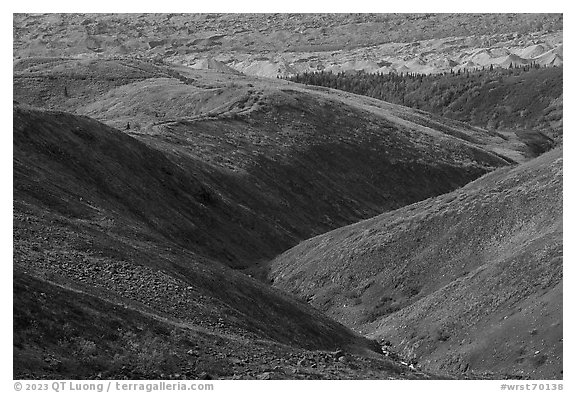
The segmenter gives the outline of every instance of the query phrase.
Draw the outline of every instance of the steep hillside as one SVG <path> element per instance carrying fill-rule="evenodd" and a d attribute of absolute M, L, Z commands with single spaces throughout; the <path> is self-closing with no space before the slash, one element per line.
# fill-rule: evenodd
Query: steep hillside
<path fill-rule="evenodd" d="M 414 204 L 310 239 L 281 255 L 271 263 L 269 276 L 275 287 L 291 292 L 343 323 L 384 342 L 389 341 L 394 349 L 417 361 L 424 369 L 450 373 L 510 375 L 533 378 L 562 378 L 562 152 L 561 148 L 514 168 L 499 169 L 451 193 Z"/>
<path fill-rule="evenodd" d="M 235 267 L 246 267 L 271 258 L 308 237 L 457 188 L 493 169 L 523 159 L 521 142 L 508 137 L 403 107 L 331 90 L 313 90 L 283 81 L 270 81 L 242 76 L 123 60 L 91 61 L 60 59 L 51 62 L 17 64 L 14 97 L 21 102 L 88 115 L 117 128 L 164 154 L 180 171 L 192 174 L 203 186 L 195 191 L 201 195 L 202 212 L 186 218 L 195 225 L 183 231 L 178 222 L 163 224 L 162 233 L 193 251 Z M 82 76 L 84 68 L 72 66 L 79 61 L 91 72 L 86 88 L 81 83 L 64 91 L 61 86 L 68 82 L 66 68 Z M 150 212 L 166 209 L 179 217 L 186 213 L 187 198 L 175 196 L 176 200 L 169 205 L 156 202 Z M 162 217 L 165 221 L 172 213 L 159 213 Z M 155 218 L 150 217 L 151 224 L 158 226 Z"/>
<path fill-rule="evenodd" d="M 116 231 L 143 231 L 150 236 L 166 238 L 194 252 L 226 260 L 226 255 L 247 255 L 261 243 L 275 244 L 273 236 L 266 237 L 264 224 L 261 228 L 244 228 L 245 222 L 236 222 L 237 218 L 247 216 L 242 207 L 227 202 L 207 185 L 203 178 L 173 163 L 165 155 L 118 131 L 88 118 L 81 118 L 65 113 L 47 113 L 17 108 L 14 113 L 14 141 L 15 145 L 14 164 L 15 197 L 38 202 L 67 216 L 83 219 L 97 217 L 101 208 L 118 216 L 106 218 L 104 228 Z"/>
<path fill-rule="evenodd" d="M 41 280 L 16 270 L 14 276 L 14 379 L 269 379 L 428 379 L 437 377 L 417 371 L 379 355 L 373 356 L 359 355 L 347 350 L 305 350 L 296 346 L 289 346 L 270 340 L 256 339 L 220 330 L 225 324 L 226 315 L 215 329 L 211 329 L 163 316 L 151 311 L 142 311 L 121 301 L 112 302 L 77 290 L 73 290 Z"/>
<path fill-rule="evenodd" d="M 192 242 L 201 251 L 201 222 L 215 217 L 206 217 L 206 211 L 218 211 L 220 203 L 208 197 L 202 182 L 141 142 L 88 118 L 15 106 L 14 113 L 14 216 L 13 220 L 15 359 L 15 378 L 92 378 L 97 376 L 155 378 L 162 373 L 171 377 L 201 377 L 203 371 L 214 377 L 231 377 L 236 374 L 251 379 L 267 373 L 269 377 L 322 378 L 337 377 L 361 378 L 414 377 L 418 375 L 400 365 L 378 357 L 379 346 L 324 316 L 311 307 L 244 275 L 190 251 Z M 365 371 L 355 372 L 362 364 Z"/>

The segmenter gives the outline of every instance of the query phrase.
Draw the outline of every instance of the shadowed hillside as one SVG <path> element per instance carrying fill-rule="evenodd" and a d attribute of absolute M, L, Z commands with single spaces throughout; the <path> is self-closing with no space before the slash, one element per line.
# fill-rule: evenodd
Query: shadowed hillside
<path fill-rule="evenodd" d="M 195 220 L 204 215 L 210 204 L 202 191 L 203 184 L 166 159 L 163 154 L 109 127 L 90 119 L 57 112 L 48 112 L 17 106 L 14 110 L 14 268 L 15 378 L 92 378 L 99 374 L 111 378 L 129 377 L 156 378 L 162 373 L 178 379 L 184 362 L 191 371 L 187 376 L 197 378 L 204 372 L 217 376 L 256 378 L 278 366 L 271 375 L 299 378 L 327 378 L 332 376 L 356 378 L 378 378 L 402 374 L 409 378 L 417 375 L 400 365 L 378 357 L 379 346 L 322 315 L 313 308 L 269 287 L 180 246 L 172 231 L 189 233 L 189 242 L 194 242 Z M 346 354 L 350 357 L 343 363 L 337 359 Z M 366 367 L 365 372 L 355 372 L 361 365 Z M 232 357 L 233 347 L 242 352 Z M 312 370 L 312 363 L 323 370 Z"/>
<path fill-rule="evenodd" d="M 562 257 L 562 148 L 563 14 L 13 14 L 13 375 L 15 379 L 194 379 L 561 379 L 563 375 Z M 286 77 L 305 75 L 297 84 Z"/>
<path fill-rule="evenodd" d="M 161 152 L 176 167 L 165 172 L 177 182 L 182 173 L 190 174 L 201 186 L 186 185 L 192 190 L 174 194 L 169 204 L 156 201 L 142 210 L 151 226 L 187 249 L 236 267 L 245 267 L 270 259 L 308 237 L 457 188 L 495 168 L 523 158 L 521 143 L 506 136 L 435 117 L 426 113 L 364 97 L 326 90 L 309 90 L 292 83 L 159 65 L 131 60 L 100 60 L 40 59 L 16 64 L 14 97 L 21 102 L 88 115 L 117 128 Z M 187 206 L 202 205 L 200 210 L 186 217 Z M 70 74 L 88 82 L 71 86 Z M 134 207 L 130 200 L 124 204 Z"/>
<path fill-rule="evenodd" d="M 103 298 L 101 293 L 95 296 L 36 279 L 17 270 L 14 275 L 14 379 L 21 379 L 215 379 L 423 379 L 438 378 L 422 372 L 411 370 L 404 365 L 365 351 L 361 356 L 346 349 L 309 351 L 296 346 L 289 346 L 265 339 L 253 339 L 245 335 L 221 331 L 224 321 L 214 329 L 206 328 L 184 321 L 175 320 L 149 311 L 142 311 L 125 302 L 111 302 Z"/>
<path fill-rule="evenodd" d="M 270 276 L 275 286 L 295 294 L 339 321 L 383 342 L 390 341 L 394 349 L 417 362 L 425 369 L 448 373 L 491 374 L 535 378 L 562 378 L 562 150 L 555 150 L 536 159 L 513 168 L 499 169 L 451 193 L 414 204 L 307 240 L 271 262 Z"/>

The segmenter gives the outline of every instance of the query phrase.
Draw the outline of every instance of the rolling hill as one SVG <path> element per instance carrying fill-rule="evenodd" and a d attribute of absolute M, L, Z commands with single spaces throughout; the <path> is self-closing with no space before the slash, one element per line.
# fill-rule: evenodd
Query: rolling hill
<path fill-rule="evenodd" d="M 457 375 L 552 379 L 562 378 L 562 149 L 556 149 L 519 166 L 499 169 L 453 192 L 433 198 L 309 239 L 271 261 L 269 277 L 274 286 L 294 294 L 359 332 L 391 345 L 394 350 L 419 363 L 426 370 Z"/>
<path fill-rule="evenodd" d="M 19 379 L 432 379 L 444 378 L 525 379 L 561 379 L 563 371 L 562 258 L 562 113 L 563 15 L 555 14 L 13 14 L 13 377 Z M 277 78 L 301 73 L 333 70 L 362 88 L 339 90 L 333 84 L 305 85 Z M 390 79 L 388 86 L 375 83 L 377 79 Z"/>
<path fill-rule="evenodd" d="M 197 179 L 195 206 L 202 206 L 199 211 L 184 217 L 191 196 L 175 195 L 169 204 L 157 200 L 142 210 L 150 225 L 163 235 L 192 251 L 235 267 L 245 268 L 270 259 L 304 239 L 359 220 L 455 189 L 491 170 L 524 159 L 522 143 L 516 139 L 396 105 L 327 89 L 311 89 L 292 83 L 130 60 L 30 59 L 15 65 L 14 98 L 20 102 L 89 116 L 121 130 L 163 154 L 175 167 L 166 173 L 176 181 L 186 173 Z M 133 206 L 132 201 L 126 201 L 125 206 Z"/>
<path fill-rule="evenodd" d="M 206 197 L 202 181 L 184 171 L 158 152 L 131 137 L 89 118 L 17 105 L 14 109 L 14 213 L 13 217 L 14 265 L 14 378 L 161 378 L 348 378 L 427 378 L 426 374 L 413 372 L 400 364 L 381 357 L 379 344 L 362 337 L 324 316 L 315 309 L 245 275 L 178 245 L 174 232 L 190 233 L 194 228 L 193 216 L 202 218 L 214 204 Z"/>

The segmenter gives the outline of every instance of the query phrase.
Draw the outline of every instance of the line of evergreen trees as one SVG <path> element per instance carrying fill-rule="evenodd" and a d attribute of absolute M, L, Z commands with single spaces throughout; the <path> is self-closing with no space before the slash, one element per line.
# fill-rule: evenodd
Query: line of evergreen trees
<path fill-rule="evenodd" d="M 423 110 L 490 129 L 528 127 L 547 128 L 550 124 L 543 124 L 548 120 L 543 118 L 547 113 L 547 107 L 556 99 L 562 95 L 562 67 L 542 67 L 534 63 L 525 66 L 508 68 L 491 67 L 475 70 L 460 70 L 436 74 L 394 73 L 338 72 L 306 72 L 285 79 L 304 84 L 333 88 Z"/>
<path fill-rule="evenodd" d="M 506 69 L 490 66 L 474 70 L 464 69 L 434 74 L 406 73 L 367 73 L 363 71 L 334 73 L 322 71 L 314 72 L 307 72 L 283 79 L 305 84 L 332 88 L 368 96 L 390 102 L 426 110 L 437 113 L 439 107 L 445 107 L 462 88 L 467 88 L 480 82 L 485 84 L 494 81 L 501 81 L 505 76 L 518 75 L 523 72 L 541 69 L 540 65 L 534 62 L 529 65 L 510 67 Z M 434 97 L 439 99 L 430 101 Z"/>

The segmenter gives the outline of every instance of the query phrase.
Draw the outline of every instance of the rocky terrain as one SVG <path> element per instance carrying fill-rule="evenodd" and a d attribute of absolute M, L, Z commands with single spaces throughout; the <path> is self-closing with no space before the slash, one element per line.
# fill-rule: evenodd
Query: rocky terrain
<path fill-rule="evenodd" d="M 267 379 L 438 379 L 439 377 L 411 368 L 404 362 L 366 352 L 359 354 L 349 349 L 304 349 L 297 345 L 285 345 L 269 339 L 255 338 L 247 334 L 222 329 L 223 323 L 199 325 L 159 315 L 160 310 L 122 302 L 106 300 L 103 291 L 93 295 L 77 289 L 70 289 L 35 277 L 17 269 L 14 273 L 14 328 L 14 379 Z"/>
<path fill-rule="evenodd" d="M 402 14 L 398 15 L 196 14 L 14 14 L 13 81 L 13 266 L 14 379 L 321 379 L 562 378 L 562 92 L 562 14 Z M 465 116 L 478 106 L 466 99 L 452 118 L 442 111 L 432 113 L 341 90 L 295 83 L 277 78 L 309 70 L 442 73 L 490 66 L 498 68 L 527 64 L 547 70 L 534 79 L 509 80 L 503 86 L 481 85 L 485 94 L 514 102 L 513 111 L 530 126 L 520 132 L 498 117 L 500 127 L 486 127 Z M 531 80 L 552 100 L 524 98 Z M 539 134 L 548 130 L 555 139 L 554 145 Z M 430 93 L 422 88 L 413 97 Z"/>
<path fill-rule="evenodd" d="M 347 71 L 436 73 L 459 69 L 473 69 L 493 65 L 497 67 L 535 63 L 544 66 L 559 66 L 563 64 L 562 14 L 257 14 L 87 14 L 14 14 L 14 57 L 47 56 L 70 56 L 93 57 L 116 55 L 133 55 L 145 58 L 155 58 L 172 63 L 223 71 L 232 69 L 246 74 L 269 77 L 288 76 L 307 71 L 325 70 L 335 72 Z"/>
<path fill-rule="evenodd" d="M 334 88 L 430 112 L 443 117 L 461 121 L 467 124 L 491 130 L 496 130 L 504 134 L 514 133 L 525 143 L 533 155 L 537 156 L 561 143 L 563 136 L 562 108 L 563 104 L 563 67 L 541 67 L 533 65 L 505 69 L 492 67 L 481 70 L 452 71 L 444 74 L 396 74 L 342 73 L 318 72 L 299 74 L 288 79 L 302 84 Z"/>

